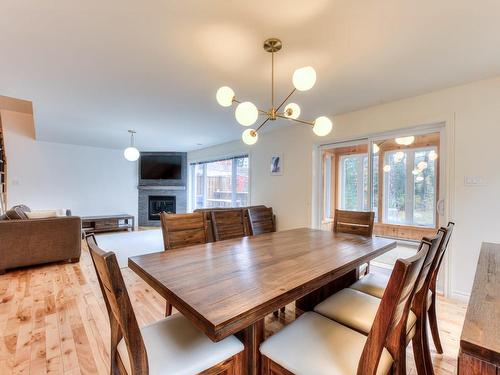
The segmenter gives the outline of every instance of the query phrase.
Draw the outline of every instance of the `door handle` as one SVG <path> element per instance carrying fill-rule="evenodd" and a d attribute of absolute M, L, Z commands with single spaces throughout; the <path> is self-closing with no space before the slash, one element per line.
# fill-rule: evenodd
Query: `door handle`
<path fill-rule="evenodd" d="M 436 210 L 439 216 L 444 216 L 445 212 L 445 200 L 443 199 L 439 199 L 436 206 Z"/>

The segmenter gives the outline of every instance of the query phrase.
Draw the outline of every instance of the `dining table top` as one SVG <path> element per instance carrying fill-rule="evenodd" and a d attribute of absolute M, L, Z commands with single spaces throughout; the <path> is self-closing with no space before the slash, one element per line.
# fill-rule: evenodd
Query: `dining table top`
<path fill-rule="evenodd" d="M 214 341 L 218 341 L 247 327 L 278 308 L 294 301 L 397 246 L 394 240 L 377 237 L 367 237 L 306 228 L 295 229 L 198 245 L 177 249 L 142 255 L 129 258 L 129 267 L 172 304 L 177 309 Z"/>

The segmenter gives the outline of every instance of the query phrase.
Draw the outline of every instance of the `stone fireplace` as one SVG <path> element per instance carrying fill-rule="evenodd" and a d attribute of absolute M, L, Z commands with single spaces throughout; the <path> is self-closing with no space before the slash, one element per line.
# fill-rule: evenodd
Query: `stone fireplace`
<path fill-rule="evenodd" d="M 138 215 L 138 222 L 139 226 L 160 226 L 160 212 L 185 213 L 187 209 L 187 153 L 180 153 L 167 152 L 163 153 L 141 153 L 141 157 L 146 154 L 163 155 L 180 155 L 182 158 L 182 178 L 175 180 L 147 180 L 141 179 L 141 173 L 139 173 L 138 190 L 139 190 Z"/>
<path fill-rule="evenodd" d="M 157 220 L 156 221 L 160 220 L 160 212 L 172 213 L 176 213 L 176 196 L 165 196 L 151 195 L 147 197 L 149 201 L 148 210 L 148 219 L 151 221 Z"/>

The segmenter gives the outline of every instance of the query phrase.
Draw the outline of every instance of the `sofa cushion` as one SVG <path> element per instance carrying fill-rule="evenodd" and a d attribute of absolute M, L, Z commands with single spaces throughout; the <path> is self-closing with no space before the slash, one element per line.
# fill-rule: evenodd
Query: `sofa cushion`
<path fill-rule="evenodd" d="M 27 212 L 26 214 L 27 218 L 32 219 L 54 218 L 59 216 L 57 210 L 34 210 L 36 211 Z"/>
<path fill-rule="evenodd" d="M 27 212 L 31 212 L 30 208 L 24 205 L 16 205 L 6 212 L 5 214 L 8 220 L 25 220 L 29 218 L 26 214 Z"/>

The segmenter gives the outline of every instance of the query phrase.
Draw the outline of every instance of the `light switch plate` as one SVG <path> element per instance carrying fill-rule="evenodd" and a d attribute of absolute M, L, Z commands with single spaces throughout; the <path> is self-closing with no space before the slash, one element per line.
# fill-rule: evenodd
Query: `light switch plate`
<path fill-rule="evenodd" d="M 486 185 L 486 181 L 484 177 L 482 176 L 465 176 L 464 181 L 464 185 L 467 186 L 484 186 Z"/>

